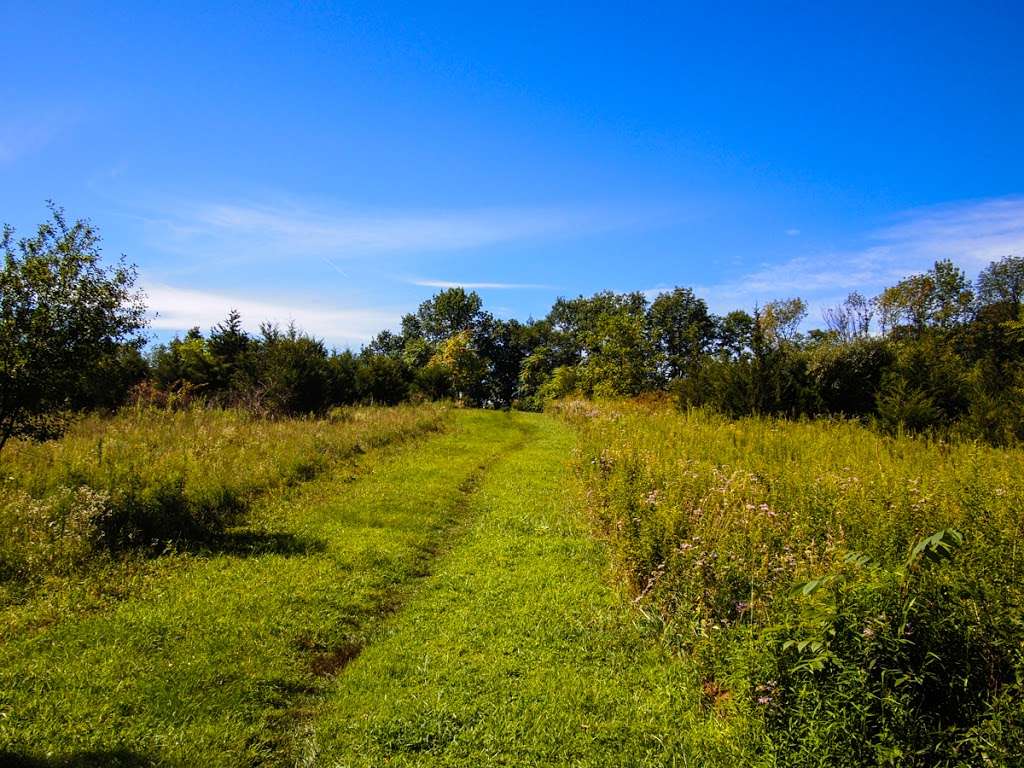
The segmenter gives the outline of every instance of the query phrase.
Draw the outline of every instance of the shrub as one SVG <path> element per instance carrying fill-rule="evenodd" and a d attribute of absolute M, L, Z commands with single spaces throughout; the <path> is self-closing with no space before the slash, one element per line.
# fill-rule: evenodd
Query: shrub
<path fill-rule="evenodd" d="M 895 357 L 890 344 L 882 339 L 864 338 L 840 345 L 827 345 L 812 352 L 809 367 L 810 377 L 821 401 L 822 408 L 829 413 L 851 416 L 866 416 L 875 412 L 876 394 L 879 390 L 883 376 L 894 363 Z"/>
<path fill-rule="evenodd" d="M 877 396 L 878 423 L 881 429 L 890 434 L 896 434 L 905 430 L 912 433 L 924 432 L 937 427 L 942 423 L 942 414 L 932 398 L 919 388 L 914 387 L 898 374 L 888 377 L 884 386 Z"/>
<path fill-rule="evenodd" d="M 408 396 L 409 388 L 407 377 L 408 371 L 400 361 L 383 355 L 364 355 L 361 359 L 356 378 L 358 390 L 363 401 L 376 404 L 393 405 L 402 401 Z"/>

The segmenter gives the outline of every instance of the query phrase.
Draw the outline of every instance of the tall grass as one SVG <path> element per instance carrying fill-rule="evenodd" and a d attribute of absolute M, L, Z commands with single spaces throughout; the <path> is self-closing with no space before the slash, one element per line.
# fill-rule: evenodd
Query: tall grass
<path fill-rule="evenodd" d="M 578 465 L 596 526 L 608 541 L 616 569 L 633 596 L 641 615 L 705 670 L 703 688 L 710 712 L 747 719 L 767 761 L 785 765 L 1004 765 L 1024 752 L 1024 657 L 1022 515 L 1024 496 L 1024 451 L 880 436 L 846 421 L 798 423 L 754 418 L 733 421 L 701 411 L 679 412 L 659 403 L 567 403 L 559 410 L 579 429 Z"/>
<path fill-rule="evenodd" d="M 10 442 L 0 460 L 0 579 L 29 580 L 42 574 L 73 569 L 99 552 L 211 539 L 227 527 L 241 521 L 254 498 L 274 488 L 307 480 L 349 456 L 442 427 L 445 409 L 433 406 L 405 406 L 394 408 L 356 408 L 337 411 L 328 419 L 263 420 L 235 410 L 203 410 L 167 411 L 143 408 L 127 409 L 112 419 L 96 416 L 83 419 L 61 440 L 42 443 Z"/>

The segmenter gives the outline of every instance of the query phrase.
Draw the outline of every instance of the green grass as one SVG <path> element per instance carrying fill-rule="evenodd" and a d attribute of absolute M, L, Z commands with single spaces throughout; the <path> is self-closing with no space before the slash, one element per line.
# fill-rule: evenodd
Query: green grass
<path fill-rule="evenodd" d="M 245 524 L 198 548 L 171 549 L 160 557 L 130 553 L 45 576 L 0 607 L 0 764 L 34 766 L 577 766 L 1008 765 L 1022 749 L 1021 550 L 1024 452 L 880 437 L 853 424 L 724 419 L 700 412 L 679 414 L 659 404 L 577 403 L 551 415 L 455 410 L 443 429 L 399 429 L 394 439 L 360 438 L 363 450 L 336 453 L 305 481 L 277 484 L 252 498 Z M 944 548 L 907 560 L 920 536 L 947 529 Z M 807 594 L 793 594 L 793 583 L 818 576 L 826 580 Z M 787 639 L 817 641 L 804 652 L 783 646 Z M 871 557 L 851 564 L 844 556 L 853 549 Z M 313 445 L 300 427 L 287 438 Z"/>
<path fill-rule="evenodd" d="M 299 419 L 261 420 L 240 411 L 194 409 L 179 412 L 130 407 L 114 418 L 89 417 L 79 422 L 62 440 L 39 443 L 12 441 L 0 459 L 0 586 L 32 583 L 48 575 L 74 571 L 103 551 L 146 548 L 159 549 L 171 544 L 192 544 L 213 538 L 229 526 L 243 521 L 253 501 L 263 494 L 313 478 L 326 469 L 365 450 L 401 441 L 444 426 L 444 408 L 432 406 L 344 409 L 328 420 Z"/>
<path fill-rule="evenodd" d="M 574 437 L 567 428 L 545 417 L 529 418 L 530 442 L 486 475 L 471 503 L 472 521 L 460 545 L 447 556 L 436 573 L 341 678 L 313 719 L 303 750 L 304 766 L 486 766 L 490 765 L 639 766 L 702 764 L 709 757 L 742 765 L 743 740 L 726 719 L 705 711 L 693 669 L 684 661 L 668 657 L 605 579 L 605 560 L 578 513 L 569 460 Z"/>
<path fill-rule="evenodd" d="M 332 677 L 365 642 L 373 627 L 400 605 L 403 593 L 399 586 L 424 575 L 455 524 L 465 516 L 465 496 L 482 468 L 523 439 L 518 422 L 504 415 L 463 413 L 454 429 L 409 448 L 362 456 L 360 470 L 329 472 L 254 510 L 256 526 L 267 538 L 251 551 L 170 557 L 133 587 L 129 596 L 84 616 L 71 612 L 41 626 L 20 622 L 0 649 L 0 752 L 38 757 L 96 755 L 97 764 L 151 762 L 162 764 L 249 765 L 284 756 L 309 704 L 331 684 Z"/>
<path fill-rule="evenodd" d="M 704 755 L 739 761 L 745 741 L 728 719 L 707 708 L 691 665 L 668 654 L 611 583 L 602 547 L 588 534 L 569 460 L 574 438 L 565 424 L 541 415 L 460 411 L 449 431 L 401 448 L 363 455 L 358 471 L 329 472 L 256 508 L 253 525 L 287 544 L 264 551 L 169 555 L 125 595 L 89 613 L 58 613 L 51 623 L 17 625 L 0 652 L 0 754 L 26 765 L 574 765 L 583 766 L 687 764 Z"/>
<path fill-rule="evenodd" d="M 734 421 L 698 410 L 681 413 L 660 403 L 565 403 L 562 413 L 580 434 L 578 465 L 593 523 L 604 539 L 618 575 L 668 644 L 701 671 L 704 691 L 727 692 L 735 718 L 748 721 L 761 742 L 753 745 L 763 762 L 792 766 L 843 765 L 1003 765 L 1024 748 L 1024 656 L 1022 652 L 1024 451 L 881 435 L 849 422 L 799 422 L 752 418 Z M 934 534 L 933 546 L 924 552 L 914 547 Z"/>

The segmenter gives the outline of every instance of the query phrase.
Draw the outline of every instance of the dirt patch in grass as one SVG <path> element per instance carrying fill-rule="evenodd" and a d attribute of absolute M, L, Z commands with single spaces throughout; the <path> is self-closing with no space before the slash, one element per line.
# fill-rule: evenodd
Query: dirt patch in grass
<path fill-rule="evenodd" d="M 315 676 L 333 676 L 337 674 L 359 655 L 363 648 L 362 643 L 345 643 L 325 651 L 317 651 L 312 654 L 310 660 L 310 668 Z"/>

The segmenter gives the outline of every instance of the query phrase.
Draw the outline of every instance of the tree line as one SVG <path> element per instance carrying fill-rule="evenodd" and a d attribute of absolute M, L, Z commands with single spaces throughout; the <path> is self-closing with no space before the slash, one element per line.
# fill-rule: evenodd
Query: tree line
<path fill-rule="evenodd" d="M 682 407 L 706 406 L 733 416 L 764 414 L 792 417 L 843 417 L 867 420 L 886 430 L 951 433 L 1004 445 L 1024 439 L 1024 257 L 1009 256 L 989 264 L 973 282 L 950 260 L 942 260 L 869 298 L 855 292 L 824 313 L 822 327 L 807 329 L 807 303 L 796 297 L 717 316 L 692 290 L 680 287 L 657 294 L 602 292 L 589 297 L 558 298 L 545 318 L 524 321 L 498 319 L 484 309 L 480 295 L 457 287 L 441 291 L 402 318 L 399 330 L 383 330 L 358 352 L 333 350 L 302 329 L 264 324 L 256 335 L 247 332 L 235 310 L 205 334 L 198 328 L 147 350 L 143 297 L 135 288 L 135 272 L 129 265 L 101 266 L 97 233 L 86 221 L 69 224 L 55 207 L 34 236 L 15 241 L 10 227 L 3 234 L 4 267 L 0 288 L 0 441 L 12 435 L 47 436 L 74 410 L 113 407 L 133 398 L 171 407 L 197 400 L 272 414 L 322 414 L 334 406 L 365 402 L 392 404 L 411 399 L 452 399 L 472 406 L 539 410 L 550 400 L 574 394 L 596 397 L 670 393 Z"/>

